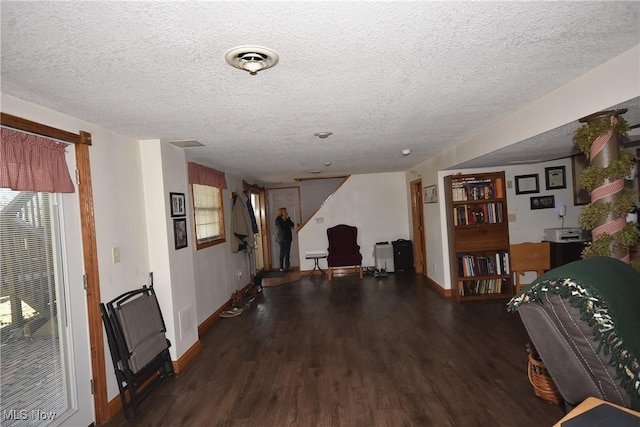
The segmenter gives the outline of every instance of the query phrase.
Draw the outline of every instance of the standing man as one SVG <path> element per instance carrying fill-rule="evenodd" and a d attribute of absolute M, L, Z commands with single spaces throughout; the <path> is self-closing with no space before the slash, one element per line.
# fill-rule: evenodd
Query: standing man
<path fill-rule="evenodd" d="M 293 271 L 290 267 L 290 251 L 292 239 L 292 229 L 294 224 L 289 217 L 286 208 L 282 207 L 277 209 L 278 216 L 275 221 L 277 228 L 277 240 L 280 246 L 280 254 L 279 258 L 280 264 L 280 272 L 289 271 Z"/>

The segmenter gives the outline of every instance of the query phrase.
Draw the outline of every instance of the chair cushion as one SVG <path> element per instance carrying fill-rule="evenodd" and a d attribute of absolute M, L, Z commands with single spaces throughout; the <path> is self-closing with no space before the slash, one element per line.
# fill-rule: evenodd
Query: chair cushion
<path fill-rule="evenodd" d="M 115 313 L 121 325 L 127 347 L 130 353 L 128 363 L 133 372 L 136 373 L 150 362 L 161 352 L 169 347 L 165 334 L 164 326 L 155 295 L 141 294 L 139 296 L 115 308 Z"/>

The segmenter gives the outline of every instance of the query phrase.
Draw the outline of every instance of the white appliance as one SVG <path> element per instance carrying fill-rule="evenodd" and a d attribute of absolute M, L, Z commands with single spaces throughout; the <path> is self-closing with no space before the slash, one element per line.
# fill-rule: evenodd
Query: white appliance
<path fill-rule="evenodd" d="M 374 247 L 374 251 L 375 265 L 377 271 L 394 272 L 394 256 L 393 245 L 388 243 L 376 243 Z"/>
<path fill-rule="evenodd" d="M 556 243 L 577 242 L 584 242 L 590 240 L 590 233 L 587 231 L 580 228 L 545 228 L 544 231 L 544 236 L 543 240 Z"/>

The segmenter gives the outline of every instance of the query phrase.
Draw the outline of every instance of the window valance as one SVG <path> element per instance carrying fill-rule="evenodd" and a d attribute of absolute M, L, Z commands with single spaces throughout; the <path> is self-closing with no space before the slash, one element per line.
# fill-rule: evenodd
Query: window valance
<path fill-rule="evenodd" d="M 207 167 L 193 162 L 188 162 L 188 178 L 190 184 L 196 184 L 212 186 L 222 189 L 227 189 L 227 185 L 225 175 L 224 173 L 212 168 Z"/>
<path fill-rule="evenodd" d="M 57 142 L 51 139 L 2 127 L 1 131 L 0 146 L 0 187 L 20 191 L 32 191 L 58 193 L 73 193 L 75 189 L 69 173 L 65 157 L 65 153 L 67 144 Z"/>

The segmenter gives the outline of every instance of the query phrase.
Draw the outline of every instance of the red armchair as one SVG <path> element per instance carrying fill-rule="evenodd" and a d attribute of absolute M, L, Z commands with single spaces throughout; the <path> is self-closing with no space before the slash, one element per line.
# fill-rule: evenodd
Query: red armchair
<path fill-rule="evenodd" d="M 352 226 L 341 224 L 327 229 L 327 234 L 329 243 L 327 260 L 329 273 L 329 281 L 333 276 L 333 269 L 337 267 L 355 267 L 359 274 L 360 279 L 363 279 L 362 264 L 362 257 L 360 253 L 360 247 L 357 243 L 357 228 Z"/>

